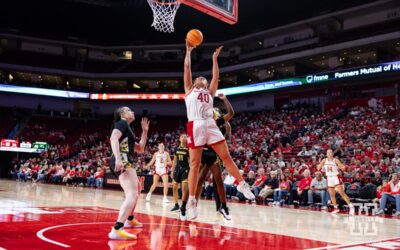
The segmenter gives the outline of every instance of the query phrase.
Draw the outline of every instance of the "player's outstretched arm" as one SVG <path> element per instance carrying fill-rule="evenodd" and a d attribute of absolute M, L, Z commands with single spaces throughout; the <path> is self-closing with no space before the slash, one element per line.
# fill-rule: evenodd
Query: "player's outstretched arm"
<path fill-rule="evenodd" d="M 338 159 L 335 159 L 337 166 L 343 171 L 345 171 L 346 170 L 346 166 Z"/>
<path fill-rule="evenodd" d="M 155 162 L 156 160 L 156 153 L 154 153 L 152 158 L 150 162 L 146 165 L 146 169 L 147 168 L 151 167 Z"/>
<path fill-rule="evenodd" d="M 191 62 L 191 53 L 194 48 L 195 47 L 191 46 L 186 40 L 186 54 L 184 62 L 184 88 L 185 94 L 189 93 L 191 91 L 193 83 L 192 82 Z"/>
<path fill-rule="evenodd" d="M 320 171 L 321 171 L 322 167 L 325 163 L 325 159 L 321 161 L 317 166 L 317 170 Z"/>
<path fill-rule="evenodd" d="M 212 77 L 212 78 L 209 89 L 211 96 L 214 97 L 218 88 L 219 78 L 219 70 L 218 61 L 218 57 L 223 47 L 224 46 L 221 46 L 217 48 L 213 54 L 212 58 L 213 62 Z"/>
<path fill-rule="evenodd" d="M 172 165 L 172 161 L 169 153 L 167 151 L 167 165 L 171 166 Z"/>
<path fill-rule="evenodd" d="M 227 141 L 230 141 L 232 132 L 232 128 L 229 122 L 226 122 L 225 125 L 226 129 L 226 133 L 225 137 Z"/>
<path fill-rule="evenodd" d="M 232 119 L 235 113 L 233 108 L 231 104 L 227 98 L 223 93 L 218 94 L 218 96 L 221 100 L 222 100 L 227 111 L 227 112 L 223 117 L 224 121 L 227 122 Z"/>
<path fill-rule="evenodd" d="M 141 140 L 140 139 L 139 143 L 135 143 L 135 151 L 138 153 L 143 153 L 144 151 L 147 140 L 147 137 L 149 128 L 150 120 L 149 122 L 148 118 L 142 118 L 141 125 L 142 129 L 142 133 Z"/>

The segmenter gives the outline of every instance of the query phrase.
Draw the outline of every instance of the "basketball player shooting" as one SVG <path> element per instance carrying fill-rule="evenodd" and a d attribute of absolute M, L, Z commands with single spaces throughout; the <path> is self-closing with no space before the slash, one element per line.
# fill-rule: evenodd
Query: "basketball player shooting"
<path fill-rule="evenodd" d="M 213 117 L 213 99 L 218 88 L 219 76 L 218 57 L 222 49 L 222 46 L 216 49 L 212 56 L 213 64 L 211 85 L 205 77 L 199 76 L 192 83 L 191 60 L 191 53 L 194 47 L 186 40 L 186 54 L 184 64 L 184 77 L 185 99 L 188 121 L 187 125 L 188 143 L 190 159 L 190 169 L 188 181 L 189 187 L 189 196 L 187 218 L 192 220 L 197 218 L 197 203 L 195 197 L 202 154 L 203 147 L 207 144 L 215 151 L 223 162 L 229 172 L 239 183 L 237 189 L 244 194 L 247 199 L 252 200 L 255 198 L 248 185 L 244 180 L 240 173 L 238 168 L 230 156 L 225 138 L 219 129 Z"/>

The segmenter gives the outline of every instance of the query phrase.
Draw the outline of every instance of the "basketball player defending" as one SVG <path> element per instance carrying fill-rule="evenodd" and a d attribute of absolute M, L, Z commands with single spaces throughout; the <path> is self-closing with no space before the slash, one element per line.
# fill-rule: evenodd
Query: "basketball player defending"
<path fill-rule="evenodd" d="M 248 185 L 244 180 L 240 173 L 238 168 L 232 159 L 229 153 L 227 144 L 213 117 L 213 99 L 218 88 L 219 76 L 218 57 L 222 49 L 222 46 L 216 49 L 212 57 L 213 61 L 212 78 L 210 86 L 207 80 L 203 76 L 197 77 L 192 83 L 191 62 L 191 51 L 195 48 L 186 41 L 186 54 L 184 64 L 184 76 L 185 100 L 188 120 L 187 127 L 189 153 L 190 157 L 189 188 L 189 196 L 187 216 L 189 220 L 197 218 L 197 203 L 195 197 L 203 148 L 206 144 L 213 148 L 223 162 L 227 169 L 231 174 L 239 183 L 237 189 L 244 194 L 247 199 L 252 200 L 255 198 Z"/>
<path fill-rule="evenodd" d="M 134 113 L 127 107 L 119 107 L 114 113 L 114 123 L 110 139 L 111 143 L 112 155 L 110 162 L 110 169 L 118 178 L 125 195 L 125 199 L 121 206 L 117 221 L 111 231 L 108 235 L 110 239 L 125 240 L 132 240 L 137 239 L 136 235 L 126 232 L 123 228 L 132 227 L 142 227 L 143 224 L 134 219 L 133 213 L 139 196 L 140 188 L 139 181 L 133 163 L 134 152 L 143 153 L 146 144 L 149 127 L 149 122 L 146 117 L 141 120 L 142 134 L 139 144 L 135 142 L 135 135 L 131 129 L 130 125 L 135 119 Z"/>
<path fill-rule="evenodd" d="M 165 203 L 169 203 L 169 201 L 167 197 L 168 193 L 168 173 L 167 166 L 171 166 L 172 161 L 171 160 L 169 153 L 165 151 L 165 147 L 163 143 L 158 144 L 158 152 L 154 153 L 152 159 L 147 165 L 146 167 L 148 168 L 155 164 L 155 170 L 153 176 L 153 183 L 151 187 L 149 192 L 146 197 L 146 201 L 150 201 L 152 193 L 155 189 L 156 188 L 160 178 L 161 176 L 163 183 L 163 191 L 164 195 L 163 202 Z"/>
<path fill-rule="evenodd" d="M 176 148 L 174 157 L 173 164 L 171 171 L 171 177 L 173 180 L 173 196 L 175 204 L 174 208 L 170 211 L 175 211 L 180 210 L 179 216 L 182 221 L 186 221 L 186 205 L 188 201 L 188 186 L 189 164 L 189 154 L 187 146 L 187 137 L 184 133 L 180 137 L 180 145 Z M 178 192 L 179 184 L 181 184 L 182 196 L 182 204 L 179 208 L 178 199 Z"/>
<path fill-rule="evenodd" d="M 339 167 L 343 171 L 346 169 L 345 165 L 341 163 L 341 161 L 333 157 L 333 152 L 330 148 L 327 151 L 327 158 L 321 161 L 321 163 L 316 167 L 319 172 L 322 168 L 327 177 L 327 181 L 328 191 L 330 195 L 331 200 L 334 206 L 333 214 L 340 212 L 337 203 L 335 189 L 345 201 L 349 207 L 349 214 L 354 216 L 354 207 L 349 198 L 344 191 L 341 178 L 339 176 Z"/>
<path fill-rule="evenodd" d="M 201 168 L 199 174 L 199 179 L 197 187 L 196 196 L 197 201 L 199 200 L 208 172 L 211 171 L 213 180 L 214 198 L 215 199 L 217 215 L 221 215 L 227 220 L 232 220 L 229 213 L 229 209 L 227 206 L 225 189 L 222 177 L 221 162 L 214 151 L 210 147 L 206 146 L 203 149 L 202 157 L 202 161 Z M 225 137 L 228 142 L 231 136 L 231 127 L 229 121 L 234 115 L 234 111 L 232 106 L 224 94 L 219 94 L 218 97 L 223 101 L 225 106 L 227 110 L 227 113 L 223 115 L 217 108 L 214 108 L 214 118 L 220 130 Z"/>

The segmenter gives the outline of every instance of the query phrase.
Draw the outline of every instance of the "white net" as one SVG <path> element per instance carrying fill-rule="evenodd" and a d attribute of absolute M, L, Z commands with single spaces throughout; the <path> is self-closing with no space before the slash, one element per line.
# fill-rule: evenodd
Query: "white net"
<path fill-rule="evenodd" d="M 155 28 L 157 30 L 161 32 L 166 32 L 170 33 L 174 32 L 174 21 L 176 13 L 180 5 L 180 4 L 179 0 L 147 0 L 153 12 L 153 22 L 151 26 Z"/>

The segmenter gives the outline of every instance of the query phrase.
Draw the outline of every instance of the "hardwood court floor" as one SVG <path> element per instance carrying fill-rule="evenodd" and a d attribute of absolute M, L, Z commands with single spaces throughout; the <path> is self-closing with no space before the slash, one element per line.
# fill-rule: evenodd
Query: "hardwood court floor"
<path fill-rule="evenodd" d="M 178 218 L 178 214 L 170 211 L 172 203 L 166 205 L 162 203 L 162 196 L 153 195 L 151 202 L 145 202 L 143 193 L 138 202 L 136 217 L 145 224 L 141 230 L 132 231 L 140 236 L 137 241 L 109 241 L 107 235 L 117 216 L 118 209 L 123 199 L 123 193 L 119 191 L 41 184 L 36 184 L 4 180 L 0 180 L 0 249 L 147 249 L 311 249 L 363 249 L 367 250 L 380 249 L 400 249 L 400 219 L 366 216 L 358 216 L 350 217 L 345 214 L 334 216 L 326 212 L 234 203 L 229 204 L 233 218 L 230 222 L 216 217 L 213 201 L 201 200 L 199 206 L 199 218 L 193 222 L 181 222 Z"/>

